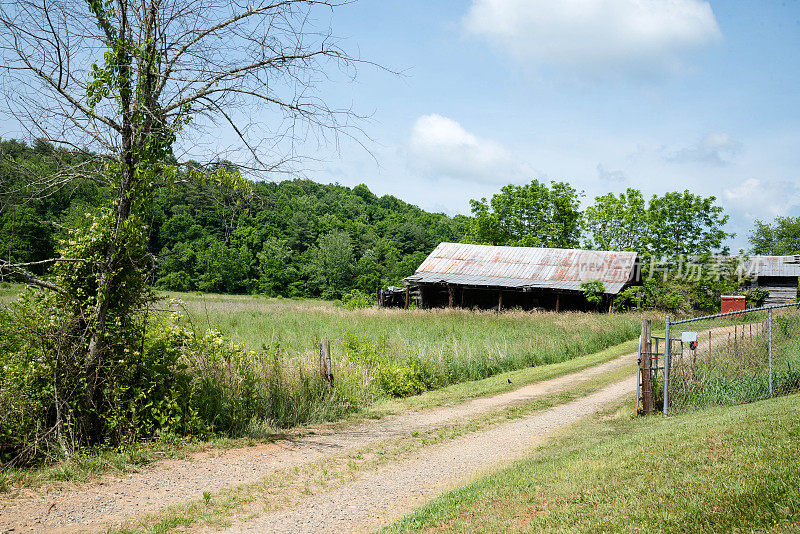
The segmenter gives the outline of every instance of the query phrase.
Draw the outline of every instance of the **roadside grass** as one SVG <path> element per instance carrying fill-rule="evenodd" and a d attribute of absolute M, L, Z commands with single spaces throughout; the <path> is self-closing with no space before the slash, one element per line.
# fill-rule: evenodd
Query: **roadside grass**
<path fill-rule="evenodd" d="M 334 489 L 384 465 L 407 458 L 426 447 L 452 440 L 470 433 L 481 431 L 509 420 L 524 417 L 593 393 L 609 385 L 631 376 L 635 369 L 635 361 L 564 390 L 463 420 L 436 426 L 426 430 L 412 432 L 299 467 L 278 470 L 257 482 L 206 495 L 196 501 L 168 507 L 158 512 L 128 522 L 117 529 L 110 530 L 110 534 L 160 534 L 192 527 L 225 528 L 237 520 L 243 521 L 267 513 L 291 507 L 309 497 Z"/>
<path fill-rule="evenodd" d="M 184 459 L 195 453 L 211 449 L 225 449 L 255 445 L 257 441 L 249 438 L 232 439 L 223 437 L 205 441 L 194 441 L 189 438 L 180 438 L 176 436 L 167 436 L 166 438 L 148 443 L 134 444 L 122 450 L 102 449 L 79 452 L 66 459 L 56 458 L 38 467 L 28 468 L 20 468 L 9 465 L 0 470 L 0 494 L 6 493 L 12 496 L 22 488 L 34 489 L 42 486 L 63 483 L 83 483 L 90 482 L 108 473 L 123 474 L 134 473 L 155 462 L 168 459 Z M 274 441 L 279 435 L 258 441 L 264 442 Z"/>
<path fill-rule="evenodd" d="M 349 311 L 325 301 L 278 299 L 250 296 L 162 293 L 160 297 L 180 299 L 185 322 L 199 332 L 213 327 L 255 352 L 251 366 L 264 381 L 260 388 L 268 393 L 269 415 L 264 418 L 253 418 L 242 435 L 217 437 L 210 441 L 196 441 L 170 436 L 118 450 L 84 450 L 66 459 L 55 458 L 36 468 L 5 467 L 0 472 L 0 493 L 59 481 L 88 481 L 105 472 L 128 473 L 160 459 L 182 457 L 207 448 L 236 447 L 270 440 L 307 425 L 337 421 L 342 424 L 499 393 L 526 384 L 574 372 L 635 350 L 635 342 L 619 345 L 638 336 L 639 314 L 549 313 L 510 311 L 500 313 L 463 310 L 405 310 L 373 308 Z M 322 338 L 332 339 L 335 388 L 329 389 L 319 374 L 319 343 Z M 13 301 L 25 285 L 2 283 L 0 287 L 0 305 Z M 385 386 L 386 375 L 405 397 L 392 396 Z M 166 313 L 176 308 L 166 299 L 158 306 Z"/>
<path fill-rule="evenodd" d="M 625 403 L 601 417 L 585 420 L 562 432 L 559 438 L 535 450 L 529 458 L 432 501 L 383 531 L 387 533 L 419 532 L 797 532 L 800 527 L 800 460 L 796 451 L 800 440 L 800 404 L 796 395 L 730 407 L 717 407 L 673 417 L 632 418 L 632 404 Z"/>
<path fill-rule="evenodd" d="M 624 355 L 638 352 L 638 339 L 624 342 L 601 351 L 554 364 L 525 368 L 504 373 L 480 380 L 458 383 L 410 397 L 400 398 L 382 398 L 363 413 L 368 416 L 373 413 L 383 415 L 465 402 L 474 398 L 495 395 L 511 391 L 525 385 L 552 379 L 602 364 Z"/>
<path fill-rule="evenodd" d="M 0 493 L 14 492 L 22 488 L 35 488 L 47 484 L 66 482 L 88 482 L 107 473 L 125 474 L 137 472 L 146 466 L 160 460 L 186 458 L 195 453 L 211 449 L 225 449 L 251 446 L 257 443 L 270 442 L 301 433 L 305 430 L 301 427 L 290 431 L 275 429 L 259 437 L 231 438 L 221 437 L 207 441 L 195 441 L 175 436 L 166 436 L 154 442 L 136 444 L 124 451 L 106 450 L 92 451 L 65 459 L 54 458 L 50 464 L 36 468 L 16 468 L 11 465 L 0 471 Z M 388 415 L 464 402 L 473 398 L 498 394 L 531 384 L 577 372 L 592 366 L 601 364 L 636 350 L 637 341 L 628 341 L 602 351 L 556 364 L 535 367 L 505 373 L 474 382 L 457 384 L 405 398 L 383 398 L 367 409 L 352 413 L 332 426 L 341 427 L 359 424 L 368 419 L 379 419 Z"/>
<path fill-rule="evenodd" d="M 330 338 L 335 379 L 335 395 L 342 403 L 317 409 L 312 406 L 299 411 L 310 414 L 306 420 L 288 421 L 292 425 L 336 419 L 342 417 L 340 407 L 365 408 L 381 397 L 405 397 L 457 383 L 479 380 L 509 371 L 561 362 L 596 352 L 637 337 L 639 332 L 639 314 L 566 313 L 510 311 L 500 313 L 454 309 L 410 310 L 372 308 L 346 311 L 330 302 L 309 300 L 269 299 L 262 297 L 167 293 L 168 298 L 179 299 L 185 312 L 185 320 L 196 329 L 214 328 L 250 349 L 276 355 L 280 363 L 283 383 L 290 387 L 306 377 L 318 378 L 320 340 Z M 295 403 L 304 403 L 303 398 L 294 398 Z M 274 424 L 280 426 L 286 422 L 278 420 Z"/>

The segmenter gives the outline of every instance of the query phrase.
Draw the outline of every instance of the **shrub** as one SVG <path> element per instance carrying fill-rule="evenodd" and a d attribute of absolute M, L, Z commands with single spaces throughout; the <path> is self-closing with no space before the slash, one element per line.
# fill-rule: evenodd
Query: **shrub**
<path fill-rule="evenodd" d="M 614 309 L 617 311 L 625 311 L 641 305 L 641 297 L 640 295 L 643 290 L 640 286 L 631 286 L 619 293 L 614 300 Z"/>
<path fill-rule="evenodd" d="M 404 397 L 418 394 L 430 389 L 434 389 L 446 383 L 444 378 L 434 365 L 417 357 L 409 357 L 399 365 L 391 365 L 380 367 L 378 375 L 378 383 L 382 390 L 390 396 L 399 397 Z"/>
<path fill-rule="evenodd" d="M 762 307 L 766 299 L 769 295 L 769 292 L 765 289 L 761 287 L 754 287 L 746 292 L 746 302 L 753 307 Z"/>
<path fill-rule="evenodd" d="M 581 283 L 580 287 L 588 303 L 593 306 L 598 306 L 602 301 L 603 296 L 605 292 L 605 288 L 602 282 L 598 280 L 592 280 Z"/>
<path fill-rule="evenodd" d="M 344 294 L 341 300 L 337 302 L 337 305 L 350 310 L 354 309 L 367 308 L 372 306 L 375 304 L 376 300 L 374 295 L 366 293 L 358 289 L 354 289 L 348 293 Z"/>

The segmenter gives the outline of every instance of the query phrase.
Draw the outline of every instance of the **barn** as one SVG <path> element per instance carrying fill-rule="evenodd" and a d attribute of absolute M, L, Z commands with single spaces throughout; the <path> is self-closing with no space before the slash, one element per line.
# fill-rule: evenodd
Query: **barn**
<path fill-rule="evenodd" d="M 769 294 L 763 305 L 783 304 L 797 299 L 798 287 L 798 279 L 800 275 L 800 256 L 771 256 L 755 255 L 749 257 L 744 263 L 744 269 L 746 276 L 750 278 L 751 287 L 759 287 L 765 289 Z"/>
<path fill-rule="evenodd" d="M 631 252 L 595 251 L 570 249 L 496 246 L 450 243 L 440 244 L 424 261 L 414 274 L 404 279 L 409 300 L 422 308 L 445 307 L 460 307 L 486 309 L 520 308 L 525 309 L 541 308 L 558 310 L 567 309 L 586 309 L 588 304 L 581 288 L 582 282 L 599 281 L 604 285 L 603 307 L 610 306 L 614 296 L 627 287 L 641 283 L 637 253 Z"/>

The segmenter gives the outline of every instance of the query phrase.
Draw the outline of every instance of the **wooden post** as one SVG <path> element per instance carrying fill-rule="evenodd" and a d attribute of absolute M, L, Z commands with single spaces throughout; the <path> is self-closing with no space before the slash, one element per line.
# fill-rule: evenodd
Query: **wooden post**
<path fill-rule="evenodd" d="M 450 285 L 448 285 L 448 292 L 449 296 L 448 307 L 451 308 L 453 307 L 454 295 L 453 287 Z"/>
<path fill-rule="evenodd" d="M 409 286 L 406 286 L 405 289 L 405 296 L 404 309 L 408 309 L 409 305 Z"/>
<path fill-rule="evenodd" d="M 558 314 L 559 311 L 560 303 L 560 295 L 558 292 L 556 295 L 556 305 L 555 310 Z"/>
<path fill-rule="evenodd" d="M 612 313 L 612 309 L 614 301 L 614 299 L 612 296 L 609 302 L 608 313 Z"/>
<path fill-rule="evenodd" d="M 499 290 L 498 303 L 498 312 L 502 311 L 502 298 L 503 294 L 502 290 Z"/>
<path fill-rule="evenodd" d="M 642 391 L 642 403 L 644 415 L 648 415 L 653 413 L 653 407 L 652 368 L 652 353 L 651 330 L 651 324 L 649 319 L 642 319 L 641 325 L 640 362 L 641 383 Z"/>
<path fill-rule="evenodd" d="M 334 377 L 332 367 L 330 348 L 330 341 L 327 339 L 323 339 L 321 343 L 320 358 L 320 369 L 322 376 L 328 383 L 331 388 L 334 384 Z"/>

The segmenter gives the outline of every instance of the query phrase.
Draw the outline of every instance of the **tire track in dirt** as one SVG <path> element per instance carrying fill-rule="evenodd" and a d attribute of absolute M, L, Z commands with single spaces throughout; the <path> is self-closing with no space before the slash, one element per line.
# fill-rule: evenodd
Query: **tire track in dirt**
<path fill-rule="evenodd" d="M 524 386 L 512 391 L 489 397 L 477 398 L 458 405 L 451 405 L 396 415 L 337 429 L 324 425 L 304 429 L 299 433 L 276 442 L 238 449 L 212 450 L 196 454 L 189 460 L 166 460 L 129 475 L 106 475 L 97 481 L 83 484 L 70 484 L 39 491 L 25 490 L 15 497 L 0 496 L 0 531 L 13 528 L 15 532 L 73 532 L 99 530 L 118 525 L 129 518 L 157 511 L 167 506 L 202 498 L 203 492 L 213 492 L 257 481 L 277 470 L 301 466 L 328 457 L 417 431 L 422 431 L 448 422 L 457 421 L 520 404 L 542 396 L 566 390 L 635 361 L 636 353 L 625 355 L 578 372 Z"/>
<path fill-rule="evenodd" d="M 425 502 L 447 491 L 528 455 L 531 448 L 544 442 L 550 433 L 597 412 L 610 403 L 636 391 L 635 375 L 609 386 L 597 392 L 521 419 L 513 420 L 487 430 L 470 434 L 446 443 L 425 448 L 410 459 L 389 465 L 340 488 L 306 500 L 298 507 L 269 514 L 225 530 L 225 534 L 235 534 L 255 532 L 323 532 L 330 533 L 371 531 L 392 523 Z"/>

